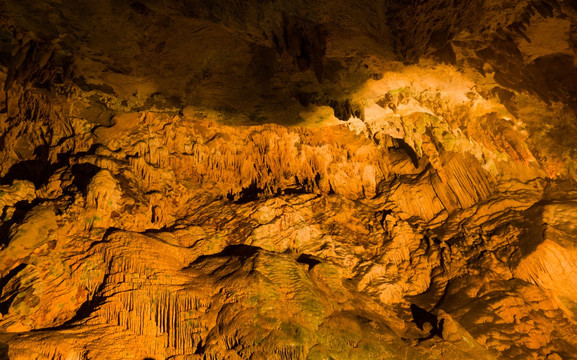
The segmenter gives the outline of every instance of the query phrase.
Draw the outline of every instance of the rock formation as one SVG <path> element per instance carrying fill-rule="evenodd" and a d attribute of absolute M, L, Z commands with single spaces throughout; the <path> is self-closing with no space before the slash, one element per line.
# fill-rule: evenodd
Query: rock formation
<path fill-rule="evenodd" d="M 468 1 L 306 1 L 98 0 L 58 1 L 0 0 L 0 359 L 29 360 L 444 359 L 577 359 L 577 2 L 573 0 Z"/>

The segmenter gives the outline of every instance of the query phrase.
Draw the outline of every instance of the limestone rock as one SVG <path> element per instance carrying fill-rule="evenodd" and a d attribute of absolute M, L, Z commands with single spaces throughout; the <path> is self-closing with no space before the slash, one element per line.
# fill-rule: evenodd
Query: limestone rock
<path fill-rule="evenodd" d="M 308 1 L 95 0 L 61 1 L 4 0 L 0 2 L 0 359 L 51 360 L 404 359 L 576 359 L 577 350 L 577 97 L 577 4 L 572 0 L 468 1 Z"/>

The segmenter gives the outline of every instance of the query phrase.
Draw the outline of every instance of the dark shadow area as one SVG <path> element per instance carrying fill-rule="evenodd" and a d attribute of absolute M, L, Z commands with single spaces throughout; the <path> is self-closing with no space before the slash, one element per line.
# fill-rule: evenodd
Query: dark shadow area
<path fill-rule="evenodd" d="M 239 194 L 235 194 L 231 193 L 227 194 L 227 199 L 236 204 L 243 204 L 263 198 L 286 195 L 295 195 L 312 193 L 316 187 L 318 189 L 318 183 L 320 180 L 320 176 L 318 173 L 314 181 L 309 181 L 306 179 L 301 183 L 295 175 L 295 185 L 297 186 L 286 188 L 278 188 L 275 190 L 259 188 L 254 181 L 247 187 L 243 188 Z"/>
<path fill-rule="evenodd" d="M 282 192 L 287 195 L 298 194 L 302 194 L 309 193 L 313 191 L 315 187 L 315 185 L 313 182 L 306 178 L 301 181 L 298 177 L 299 176 L 295 176 L 294 178 L 296 186 L 297 187 L 282 189 Z"/>
<path fill-rule="evenodd" d="M 145 16 L 150 14 L 151 12 L 149 8 L 145 5 L 140 2 L 135 2 L 130 5 L 130 6 L 135 12 L 141 15 L 143 15 Z M 146 359 L 145 359 L 143 360 L 148 360 Z"/>
<path fill-rule="evenodd" d="M 23 200 L 18 202 L 13 206 L 15 210 L 10 220 L 3 222 L 0 226 L 0 246 L 8 244 L 10 236 L 10 229 L 13 224 L 21 222 L 25 217 L 28 212 L 36 205 L 42 201 L 40 199 L 36 199 L 30 202 Z M 9 207 L 5 207 L 2 212 L 1 217 L 4 218 Z"/>
<path fill-rule="evenodd" d="M 334 115 L 337 118 L 342 121 L 348 121 L 351 117 L 355 117 L 359 119 L 364 119 L 364 110 L 363 106 L 356 103 L 348 99 L 343 101 L 335 100 L 328 100 L 327 105 L 333 109 Z"/>
<path fill-rule="evenodd" d="M 5 176 L 0 179 L 0 184 L 9 185 L 15 180 L 27 180 L 33 182 L 37 189 L 43 184 L 47 182 L 54 170 L 54 164 L 50 164 L 48 161 L 48 146 L 43 145 L 37 147 L 34 151 L 35 159 L 22 161 L 11 166 Z"/>
<path fill-rule="evenodd" d="M 386 219 L 388 215 L 392 214 L 392 210 L 388 210 L 386 209 L 382 211 L 377 213 L 379 216 L 380 217 L 379 222 L 382 228 L 385 229 L 386 229 Z"/>
<path fill-rule="evenodd" d="M 15 299 L 17 295 L 17 293 L 14 293 L 5 300 L 6 301 L 0 302 L 0 314 L 5 315 L 9 312 L 10 307 Z"/>
<path fill-rule="evenodd" d="M 0 360 L 9 360 L 8 353 L 9 347 L 7 344 L 1 343 L 0 344 Z"/>
<path fill-rule="evenodd" d="M 93 84 L 91 83 L 89 84 L 84 76 L 79 76 L 73 79 L 74 83 L 75 84 L 81 89 L 88 92 L 94 90 L 95 90 L 112 95 L 117 95 L 113 88 L 110 86 L 106 84 Z"/>
<path fill-rule="evenodd" d="M 156 223 L 159 219 L 161 219 L 162 210 L 161 209 L 158 205 L 156 205 L 152 207 L 151 221 L 152 224 Z"/>
<path fill-rule="evenodd" d="M 0 295 L 3 291 L 8 282 L 12 279 L 22 270 L 28 265 L 26 264 L 20 264 L 13 269 L 5 276 L 0 280 Z M 15 293 L 4 301 L 0 303 L 0 314 L 4 315 L 7 314 L 10 307 L 14 299 L 17 294 Z"/>
<path fill-rule="evenodd" d="M 306 254 L 302 254 L 298 257 L 297 262 L 300 263 L 309 265 L 309 267 L 308 269 L 310 270 L 321 262 L 310 255 Z"/>
<path fill-rule="evenodd" d="M 285 189 L 279 190 L 277 193 L 277 195 L 294 195 L 311 193 L 313 191 L 307 191 L 306 188 L 287 188 Z"/>
<path fill-rule="evenodd" d="M 201 338 L 197 346 L 197 348 L 194 354 L 196 354 L 200 355 L 205 353 L 206 345 Z"/>
<path fill-rule="evenodd" d="M 516 264 L 529 255 L 536 251 L 540 244 L 545 241 L 544 232 L 548 225 L 544 222 L 545 214 L 545 208 L 550 202 L 546 200 L 540 200 L 534 204 L 528 209 L 523 212 L 524 217 L 524 221 L 522 233 L 518 237 L 518 244 L 521 256 L 513 262 Z"/>
<path fill-rule="evenodd" d="M 457 63 L 457 59 L 456 54 L 451 44 L 447 43 L 446 45 L 434 52 L 433 52 L 432 56 L 440 62 L 443 63 L 454 65 Z"/>
<path fill-rule="evenodd" d="M 144 358 L 143 360 L 156 360 L 154 358 L 146 357 L 148 358 Z"/>
<path fill-rule="evenodd" d="M 7 29 L 2 29 L 0 32 L 0 66 L 8 67 L 10 65 L 10 61 L 12 57 L 13 46 L 12 41 L 12 32 Z"/>
<path fill-rule="evenodd" d="M 428 322 L 431 326 L 430 334 L 426 337 L 425 337 L 418 340 L 423 341 L 429 339 L 437 335 L 441 336 L 440 330 L 438 324 L 438 320 L 437 316 L 414 304 L 411 304 L 411 311 L 413 318 L 413 320 L 417 326 L 420 330 L 424 330 L 424 325 Z"/>
<path fill-rule="evenodd" d="M 28 180 L 34 183 L 37 188 L 42 184 L 48 181 L 50 172 L 49 169 L 49 164 L 39 158 L 34 160 L 26 160 L 13 165 L 6 174 L 0 181 L 1 184 L 6 185 L 10 185 L 15 180 Z"/>
<path fill-rule="evenodd" d="M 262 248 L 243 244 L 239 244 L 237 245 L 230 245 L 225 248 L 222 252 L 215 255 L 219 255 L 222 257 L 226 256 L 249 257 L 257 253 Z"/>
<path fill-rule="evenodd" d="M 74 177 L 73 179 L 73 183 L 82 193 L 85 197 L 87 194 L 87 188 L 91 180 L 101 168 L 92 164 L 88 163 L 83 163 L 81 164 L 76 164 L 72 166 L 71 170 Z"/>
<path fill-rule="evenodd" d="M 443 338 L 442 337 L 442 336 L 444 325 L 445 319 L 441 319 L 443 320 L 439 321 L 438 326 L 438 333 L 439 337 Z"/>
<path fill-rule="evenodd" d="M 253 201 L 258 200 L 259 196 L 264 193 L 264 189 L 258 187 L 254 180 L 249 186 L 242 189 L 238 196 L 233 195 L 232 193 L 227 195 L 228 199 L 238 204 L 242 204 Z"/>
<path fill-rule="evenodd" d="M 411 146 L 406 143 L 403 139 L 399 139 L 393 138 L 393 142 L 394 142 L 396 148 L 402 149 L 410 158 L 415 168 L 419 168 L 419 157 L 418 155 Z"/>
<path fill-rule="evenodd" d="M 214 258 L 233 257 L 247 258 L 252 256 L 262 249 L 259 247 L 242 244 L 236 245 L 229 245 L 219 253 L 210 255 L 202 255 L 197 258 L 192 264 L 196 264 L 208 259 Z"/>
<path fill-rule="evenodd" d="M 141 233 L 141 234 L 150 236 L 155 237 L 156 234 L 159 234 L 169 232 L 173 232 L 179 229 L 179 224 L 175 224 L 170 226 L 165 226 L 158 229 L 148 229 L 142 232 Z M 121 231 L 123 230 L 117 228 L 113 228 L 114 231 Z M 105 239 L 105 237 L 102 238 Z"/>

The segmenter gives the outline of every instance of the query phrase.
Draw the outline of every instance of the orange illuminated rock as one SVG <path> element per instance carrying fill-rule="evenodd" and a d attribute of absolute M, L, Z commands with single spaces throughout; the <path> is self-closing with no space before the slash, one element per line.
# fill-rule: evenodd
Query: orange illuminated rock
<path fill-rule="evenodd" d="M 4 0 L 0 5 L 0 359 L 49 360 L 428 359 L 574 359 L 577 353 L 577 267 L 576 106 L 577 6 L 569 0 L 448 2 L 439 0 L 414 2 L 249 0 L 245 2 L 153 0 L 126 2 L 99 0 L 55 3 L 26 0 Z"/>

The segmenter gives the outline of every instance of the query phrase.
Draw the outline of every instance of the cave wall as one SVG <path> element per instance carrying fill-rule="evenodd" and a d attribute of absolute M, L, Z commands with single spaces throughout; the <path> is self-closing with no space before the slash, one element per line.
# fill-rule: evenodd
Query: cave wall
<path fill-rule="evenodd" d="M 0 5 L 0 355 L 9 359 L 436 359 L 449 356 L 459 359 L 572 359 L 577 350 L 576 149 L 577 73 L 575 60 L 577 8 L 573 1 L 401 1 L 319 2 L 269 1 L 3 1 Z"/>

